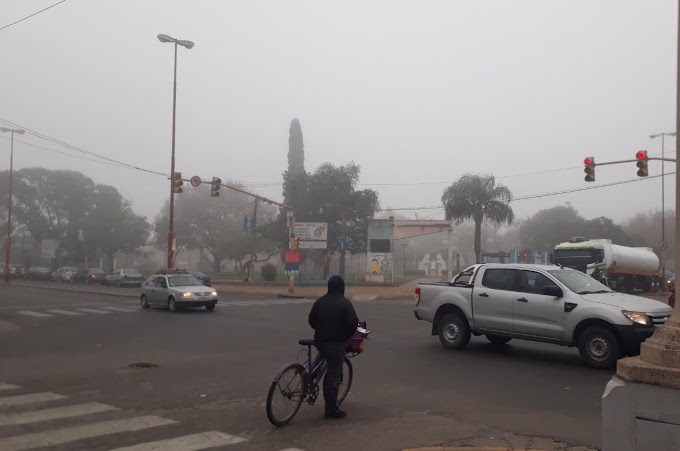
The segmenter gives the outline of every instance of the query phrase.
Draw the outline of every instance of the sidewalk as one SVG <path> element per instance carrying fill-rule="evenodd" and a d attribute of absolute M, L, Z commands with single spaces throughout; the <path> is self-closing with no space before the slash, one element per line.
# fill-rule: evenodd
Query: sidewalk
<path fill-rule="evenodd" d="M 325 286 L 302 287 L 296 287 L 293 294 L 288 293 L 288 287 L 279 285 L 268 286 L 262 285 L 250 285 L 247 283 L 231 283 L 225 284 L 216 283 L 212 285 L 221 293 L 246 294 L 260 296 L 271 296 L 305 298 L 314 299 L 319 297 L 326 293 L 327 290 Z M 398 286 L 368 286 L 364 285 L 356 286 L 346 286 L 345 296 L 353 300 L 398 299 L 414 299 L 414 291 L 418 283 L 423 282 L 438 282 L 440 278 L 419 278 L 405 283 Z"/>

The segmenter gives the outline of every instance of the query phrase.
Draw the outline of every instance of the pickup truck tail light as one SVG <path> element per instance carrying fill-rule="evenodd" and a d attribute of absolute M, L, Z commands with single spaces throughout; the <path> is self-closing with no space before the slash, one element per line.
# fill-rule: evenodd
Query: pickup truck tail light
<path fill-rule="evenodd" d="M 421 298 L 421 291 L 420 287 L 416 287 L 415 289 L 416 307 L 419 305 Z"/>

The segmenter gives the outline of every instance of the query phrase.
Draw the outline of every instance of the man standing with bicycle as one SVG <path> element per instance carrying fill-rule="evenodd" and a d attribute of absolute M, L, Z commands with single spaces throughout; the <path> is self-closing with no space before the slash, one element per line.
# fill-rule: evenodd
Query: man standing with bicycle
<path fill-rule="evenodd" d="M 347 417 L 346 412 L 340 410 L 337 399 L 342 373 L 342 368 L 345 356 L 345 345 L 348 339 L 352 337 L 358 325 L 358 319 L 352 303 L 344 296 L 345 288 L 344 280 L 339 275 L 333 275 L 328 282 L 328 292 L 314 303 L 309 315 L 309 324 L 315 331 L 314 337 L 318 351 L 322 357 L 326 359 L 327 368 L 323 386 L 323 391 L 325 403 L 325 419 L 337 419 Z"/>

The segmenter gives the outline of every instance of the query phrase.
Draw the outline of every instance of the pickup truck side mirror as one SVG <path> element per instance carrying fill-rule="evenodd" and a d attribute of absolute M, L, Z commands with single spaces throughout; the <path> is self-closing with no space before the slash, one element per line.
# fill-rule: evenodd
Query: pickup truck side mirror
<path fill-rule="evenodd" d="M 563 297 L 563 294 L 562 289 L 555 285 L 552 285 L 544 287 L 543 292 L 545 295 L 552 296 L 559 298 Z"/>

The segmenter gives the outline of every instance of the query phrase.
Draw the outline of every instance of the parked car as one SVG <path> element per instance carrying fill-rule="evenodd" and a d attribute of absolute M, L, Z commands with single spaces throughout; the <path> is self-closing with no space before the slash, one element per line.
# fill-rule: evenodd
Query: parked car
<path fill-rule="evenodd" d="M 97 268 L 83 268 L 78 271 L 72 278 L 72 283 L 83 283 L 87 285 L 92 284 L 104 284 L 106 279 L 106 274 L 101 269 Z"/>
<path fill-rule="evenodd" d="M 209 311 L 213 311 L 218 301 L 218 297 L 217 292 L 212 289 L 207 287 L 200 281 L 190 274 L 174 273 L 156 275 L 149 277 L 142 286 L 142 290 L 140 298 L 142 308 L 148 308 L 151 306 L 167 306 L 170 311 L 175 312 L 186 307 L 204 307 Z"/>
<path fill-rule="evenodd" d="M 206 286 L 210 287 L 211 285 L 211 281 L 210 277 L 203 273 L 199 271 L 190 271 L 187 273 L 193 276 L 200 281 Z"/>
<path fill-rule="evenodd" d="M 455 277 L 451 283 L 420 283 L 415 290 L 417 301 L 414 313 L 417 319 L 432 323 L 432 335 L 438 335 L 443 346 L 450 349 L 464 349 L 473 335 L 484 335 L 494 344 L 504 344 L 515 338 L 578 347 L 581 357 L 588 365 L 598 368 L 613 368 L 620 357 L 639 353 L 640 344 L 662 326 L 674 310 L 666 303 L 614 291 L 580 271 L 553 266 L 510 264 L 482 264 L 472 266 Z"/>
<path fill-rule="evenodd" d="M 51 280 L 52 274 L 48 268 L 44 267 L 33 266 L 28 268 L 23 277 L 27 280 Z"/>
<path fill-rule="evenodd" d="M 105 277 L 104 285 L 113 285 L 121 287 L 127 285 L 132 285 L 141 286 L 144 280 L 143 275 L 134 269 L 116 269 L 112 274 Z"/>
<path fill-rule="evenodd" d="M 52 279 L 51 277 L 52 282 L 57 282 L 66 283 L 70 282 L 73 275 L 78 271 L 78 267 L 68 266 L 58 267 L 58 269 L 52 273 Z"/>
<path fill-rule="evenodd" d="M 18 264 L 10 264 L 10 276 L 14 278 L 20 278 L 24 277 L 25 269 L 22 265 Z"/>

